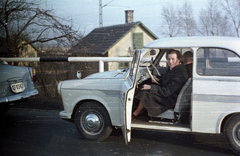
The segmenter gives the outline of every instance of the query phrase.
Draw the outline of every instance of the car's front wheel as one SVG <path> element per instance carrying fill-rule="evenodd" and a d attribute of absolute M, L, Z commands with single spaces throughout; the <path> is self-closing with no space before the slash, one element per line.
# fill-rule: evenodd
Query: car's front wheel
<path fill-rule="evenodd" d="M 224 128 L 224 133 L 225 139 L 227 143 L 232 150 L 239 155 L 240 155 L 240 114 L 235 114 L 237 115 L 232 116 L 227 122 Z"/>
<path fill-rule="evenodd" d="M 78 130 L 82 136 L 86 139 L 98 141 L 101 141 L 105 139 L 110 135 L 112 131 L 112 127 L 109 115 L 105 108 L 96 102 L 87 102 L 83 104 L 79 106 L 79 107 L 75 113 L 74 118 L 74 122 Z"/>

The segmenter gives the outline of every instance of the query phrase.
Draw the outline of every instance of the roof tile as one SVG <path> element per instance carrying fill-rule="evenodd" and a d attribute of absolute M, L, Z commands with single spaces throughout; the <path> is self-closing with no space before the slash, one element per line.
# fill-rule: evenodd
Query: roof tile
<path fill-rule="evenodd" d="M 131 23 L 118 25 L 109 26 L 97 28 L 95 29 L 91 32 L 85 37 L 83 39 L 80 46 L 79 44 L 75 46 L 72 50 L 75 48 L 79 48 L 79 46 L 86 47 L 83 49 L 87 48 L 89 53 L 98 54 L 102 54 L 114 44 L 128 32 L 134 27 L 140 23 L 141 22 L 135 22 Z"/>

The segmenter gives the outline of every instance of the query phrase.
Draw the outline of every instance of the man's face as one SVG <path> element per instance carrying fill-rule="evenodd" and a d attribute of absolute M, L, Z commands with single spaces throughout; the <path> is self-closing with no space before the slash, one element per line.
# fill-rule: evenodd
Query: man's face
<path fill-rule="evenodd" d="M 167 58 L 167 62 L 170 68 L 171 69 L 172 69 L 176 66 L 179 65 L 180 61 L 181 60 L 177 59 L 177 54 L 168 54 Z"/>

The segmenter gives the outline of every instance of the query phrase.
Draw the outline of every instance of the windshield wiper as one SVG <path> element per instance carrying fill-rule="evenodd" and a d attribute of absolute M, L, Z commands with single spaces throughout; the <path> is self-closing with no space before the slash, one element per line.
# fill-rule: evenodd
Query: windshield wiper
<path fill-rule="evenodd" d="M 129 70 L 129 66 L 128 68 L 122 70 L 121 72 L 125 72 Z"/>

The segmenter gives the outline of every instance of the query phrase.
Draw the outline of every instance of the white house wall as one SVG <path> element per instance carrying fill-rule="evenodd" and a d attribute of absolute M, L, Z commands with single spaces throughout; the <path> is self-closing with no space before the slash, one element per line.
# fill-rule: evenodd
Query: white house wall
<path fill-rule="evenodd" d="M 150 42 L 154 40 L 155 39 L 148 35 L 148 33 L 142 27 L 138 26 L 135 28 L 130 32 L 126 35 L 117 43 L 108 51 L 108 57 L 123 57 L 132 56 L 133 53 L 135 49 L 133 49 L 133 33 L 143 33 L 143 45 L 145 45 Z M 115 70 L 119 68 L 119 63 L 115 62 L 109 62 L 108 65 L 108 70 Z"/>

